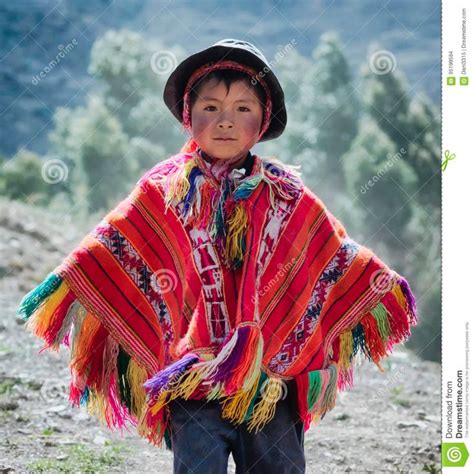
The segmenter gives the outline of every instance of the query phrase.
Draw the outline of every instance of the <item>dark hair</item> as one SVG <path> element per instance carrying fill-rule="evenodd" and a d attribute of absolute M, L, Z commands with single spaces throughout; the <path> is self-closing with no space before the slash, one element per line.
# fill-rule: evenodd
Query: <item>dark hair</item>
<path fill-rule="evenodd" d="M 190 109 L 191 110 L 196 101 L 199 91 L 204 84 L 212 80 L 216 80 L 218 84 L 223 80 L 228 93 L 231 83 L 243 81 L 253 89 L 256 93 L 263 110 L 265 110 L 266 98 L 266 93 L 262 86 L 258 83 L 253 85 L 251 76 L 244 72 L 230 69 L 219 69 L 214 71 L 213 71 L 199 79 L 192 87 L 190 91 L 189 101 Z"/>

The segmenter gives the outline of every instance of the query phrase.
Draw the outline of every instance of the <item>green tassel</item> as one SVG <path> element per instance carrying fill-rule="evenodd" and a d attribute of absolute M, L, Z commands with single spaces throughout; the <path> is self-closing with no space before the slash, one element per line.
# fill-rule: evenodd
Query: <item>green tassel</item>
<path fill-rule="evenodd" d="M 244 235 L 242 235 L 240 243 L 240 246 L 242 250 L 242 255 L 246 256 L 246 236 Z M 240 258 L 236 258 L 233 263 L 234 268 L 238 269 L 242 267 L 243 263 L 243 258 L 239 259 Z"/>
<path fill-rule="evenodd" d="M 220 197 L 216 211 L 212 229 L 210 235 L 214 238 L 218 238 L 218 236 L 225 237 L 225 229 L 224 208 L 225 202 L 230 191 L 229 184 L 226 182 L 222 193 Z"/>
<path fill-rule="evenodd" d="M 245 421 L 249 420 L 252 414 L 253 409 L 256 402 L 256 401 L 260 395 L 260 391 L 263 384 L 268 378 L 268 375 L 264 372 L 262 370 L 260 377 L 257 390 L 250 404 L 245 417 Z"/>
<path fill-rule="evenodd" d="M 237 201 L 241 200 L 246 199 L 251 195 L 253 191 L 259 184 L 262 180 L 262 175 L 256 175 L 251 177 L 240 183 L 238 187 L 234 190 L 233 195 L 234 199 Z"/>
<path fill-rule="evenodd" d="M 127 376 L 127 371 L 130 360 L 130 356 L 124 351 L 119 344 L 119 352 L 117 358 L 118 383 L 119 387 L 121 401 L 125 404 L 129 411 L 131 412 L 131 394 L 130 385 Z"/>
<path fill-rule="evenodd" d="M 388 312 L 386 308 L 383 303 L 379 303 L 375 308 L 371 310 L 371 313 L 374 317 L 376 319 L 379 333 L 384 342 L 386 342 L 390 333 L 390 326 L 388 318 Z"/>
<path fill-rule="evenodd" d="M 308 392 L 307 397 L 308 411 L 312 411 L 311 410 L 318 400 L 320 396 L 321 392 L 321 378 L 320 371 L 316 370 L 308 373 Z"/>
<path fill-rule="evenodd" d="M 23 297 L 19 306 L 17 312 L 23 319 L 28 320 L 36 310 L 46 299 L 48 297 L 55 292 L 62 282 L 62 278 L 58 275 L 54 273 L 50 273 L 46 279 L 39 285 Z"/>

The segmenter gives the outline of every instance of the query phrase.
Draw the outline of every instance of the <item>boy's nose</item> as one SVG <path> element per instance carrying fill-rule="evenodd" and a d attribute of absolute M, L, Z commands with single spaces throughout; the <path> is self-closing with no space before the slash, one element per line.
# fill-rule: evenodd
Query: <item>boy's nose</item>
<path fill-rule="evenodd" d="M 222 120 L 218 123 L 218 127 L 222 129 L 223 128 L 232 128 L 233 126 L 233 125 L 232 121 L 228 120 Z"/>
<path fill-rule="evenodd" d="M 230 110 L 222 110 L 218 118 L 218 124 L 219 128 L 231 128 L 233 125 L 233 118 L 232 111 Z"/>

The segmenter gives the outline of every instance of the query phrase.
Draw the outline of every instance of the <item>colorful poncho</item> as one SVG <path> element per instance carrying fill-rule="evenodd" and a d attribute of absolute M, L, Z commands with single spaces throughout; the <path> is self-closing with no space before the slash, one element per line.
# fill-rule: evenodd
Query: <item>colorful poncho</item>
<path fill-rule="evenodd" d="M 177 397 L 221 400 L 223 417 L 257 432 L 271 419 L 288 380 L 296 381 L 298 412 L 307 430 L 334 407 L 337 391 L 352 385 L 352 369 L 361 354 L 376 364 L 383 371 L 379 361 L 390 353 L 394 344 L 406 341 L 417 320 L 414 298 L 406 280 L 384 264 L 369 248 L 360 245 L 348 236 L 344 227 L 303 183 L 296 169 L 273 158 L 255 156 L 250 175 L 218 181 L 209 173 L 199 152 L 181 152 L 156 165 L 140 179 L 131 193 L 110 212 L 39 286 L 23 298 L 19 310 L 30 329 L 45 341 L 44 349 L 58 350 L 61 343 L 70 348 L 70 399 L 73 405 L 86 404 L 89 414 L 95 414 L 111 428 L 132 425 L 151 443 L 161 446 L 168 435 L 169 401 Z"/>

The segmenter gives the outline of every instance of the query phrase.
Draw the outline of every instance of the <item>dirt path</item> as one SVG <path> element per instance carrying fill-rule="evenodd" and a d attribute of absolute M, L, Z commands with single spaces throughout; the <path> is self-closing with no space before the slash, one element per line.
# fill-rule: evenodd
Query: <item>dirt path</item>
<path fill-rule="evenodd" d="M 23 322 L 15 317 L 15 309 L 22 295 L 46 274 L 75 243 L 80 236 L 79 232 L 64 236 L 62 221 L 55 222 L 52 216 L 34 215 L 28 207 L 0 202 L 0 229 L 2 233 L 0 275 L 2 317 L 0 321 L 0 472 L 83 472 L 172 473 L 172 453 L 152 446 L 134 433 L 111 432 L 88 415 L 84 407 L 78 409 L 69 407 L 67 391 L 69 380 L 66 349 L 62 347 L 59 354 L 45 352 L 38 356 L 42 343 L 23 328 Z M 337 407 L 327 415 L 321 423 L 305 434 L 305 449 L 307 460 L 307 473 L 380 472 L 440 472 L 440 364 L 423 361 L 400 347 L 383 365 L 387 372 L 382 375 L 373 364 L 365 363 L 356 368 L 354 389 L 339 394 Z M 234 473 L 232 459 L 228 471 Z"/>

